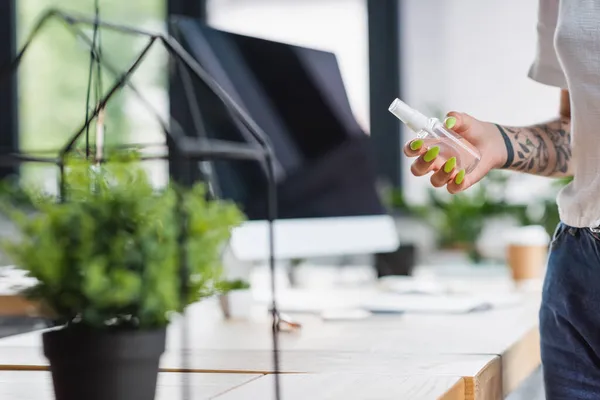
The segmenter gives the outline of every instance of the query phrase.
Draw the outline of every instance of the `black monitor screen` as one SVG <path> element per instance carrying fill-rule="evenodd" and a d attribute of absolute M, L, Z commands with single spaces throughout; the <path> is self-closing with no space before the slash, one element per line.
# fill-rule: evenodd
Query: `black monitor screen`
<path fill-rule="evenodd" d="M 349 103 L 335 54 L 217 30 L 195 20 L 178 17 L 172 21 L 172 31 L 183 46 L 255 121 L 269 137 L 275 151 L 278 188 L 278 218 L 308 218 L 377 215 L 385 212 L 377 195 L 371 157 L 370 139 L 355 120 Z M 184 125 L 189 125 L 182 92 L 193 89 L 200 111 L 206 136 L 215 138 L 253 143 L 253 139 L 245 127 L 234 120 L 226 109 L 206 87 L 196 83 L 191 89 L 178 70 L 174 70 L 171 116 Z M 265 171 L 261 165 L 244 162 L 216 162 L 214 166 L 217 184 L 221 196 L 238 202 L 250 219 L 264 219 L 266 215 L 266 186 Z"/>

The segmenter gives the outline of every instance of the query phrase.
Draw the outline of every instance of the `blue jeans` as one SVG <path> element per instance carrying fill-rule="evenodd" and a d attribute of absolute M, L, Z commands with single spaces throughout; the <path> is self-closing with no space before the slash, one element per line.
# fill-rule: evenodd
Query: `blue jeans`
<path fill-rule="evenodd" d="M 573 228 L 560 223 L 552 241 L 547 272 L 544 284 L 542 305 L 540 311 L 541 351 L 547 400 L 559 400 L 600 399 L 600 236 L 585 228 Z"/>

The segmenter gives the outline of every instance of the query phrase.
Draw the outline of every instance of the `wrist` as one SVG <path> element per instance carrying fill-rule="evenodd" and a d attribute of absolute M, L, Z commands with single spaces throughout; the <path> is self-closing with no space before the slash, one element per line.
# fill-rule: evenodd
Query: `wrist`
<path fill-rule="evenodd" d="M 493 123 L 488 123 L 493 135 L 497 139 L 494 140 L 497 151 L 494 152 L 495 156 L 495 160 L 493 160 L 493 169 L 506 169 L 510 168 L 514 160 L 514 153 L 512 144 L 508 135 L 505 130 L 501 125 Z"/>

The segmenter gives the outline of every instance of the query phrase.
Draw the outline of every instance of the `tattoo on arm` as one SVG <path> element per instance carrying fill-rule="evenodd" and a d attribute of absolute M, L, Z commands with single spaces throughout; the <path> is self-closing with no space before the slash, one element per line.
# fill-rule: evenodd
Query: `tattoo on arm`
<path fill-rule="evenodd" d="M 544 124 L 527 127 L 503 127 L 496 125 L 504 139 L 507 151 L 507 160 L 503 168 L 545 176 L 568 175 L 571 156 L 570 137 L 570 121 L 567 117 L 561 119 Z"/>
<path fill-rule="evenodd" d="M 503 169 L 507 169 L 508 168 L 513 164 L 514 160 L 514 149 L 509 137 L 508 136 L 505 131 L 500 125 L 496 124 L 495 125 L 501 134 L 505 144 L 507 152 L 507 159 L 505 163 L 501 168 Z"/>

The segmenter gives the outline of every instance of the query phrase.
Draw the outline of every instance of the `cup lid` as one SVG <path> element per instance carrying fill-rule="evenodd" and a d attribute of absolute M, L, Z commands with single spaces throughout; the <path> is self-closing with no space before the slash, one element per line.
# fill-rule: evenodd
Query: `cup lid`
<path fill-rule="evenodd" d="M 533 225 L 529 226 L 517 227 L 506 232 L 505 239 L 505 243 L 508 245 L 537 246 L 547 246 L 550 241 L 550 236 L 544 227 L 539 225 Z"/>

